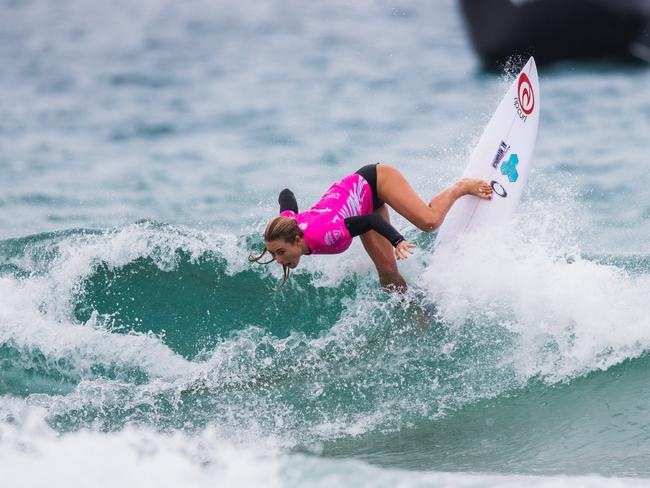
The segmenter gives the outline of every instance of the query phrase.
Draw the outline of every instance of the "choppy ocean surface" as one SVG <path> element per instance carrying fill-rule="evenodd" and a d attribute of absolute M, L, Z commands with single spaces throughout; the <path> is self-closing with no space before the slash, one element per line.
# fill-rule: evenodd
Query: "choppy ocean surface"
<path fill-rule="evenodd" d="M 1 0 L 0 13 L 0 471 L 7 486 L 546 486 L 645 486 L 650 475 L 650 170 L 650 70 L 603 63 L 564 63 L 540 72 L 542 111 L 533 172 L 516 220 L 497 236 L 466 236 L 458 250 L 432 255 L 435 235 L 423 234 L 393 213 L 396 225 L 418 248 L 417 255 L 400 266 L 412 289 L 404 299 L 379 291 L 375 272 L 359 241 L 344 255 L 305 258 L 282 292 L 275 293 L 280 267 L 249 265 L 247 252 L 259 249 L 265 220 L 275 214 L 278 190 L 292 187 L 302 208 L 312 204 L 334 179 L 379 160 L 398 167 L 426 199 L 460 176 L 468 155 L 514 73 L 483 73 L 467 41 L 455 2 L 338 1 L 312 2 L 139 1 Z"/>

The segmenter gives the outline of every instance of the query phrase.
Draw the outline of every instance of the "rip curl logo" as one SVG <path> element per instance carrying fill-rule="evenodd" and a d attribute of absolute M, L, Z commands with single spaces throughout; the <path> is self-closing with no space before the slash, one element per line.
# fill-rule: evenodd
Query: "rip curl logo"
<path fill-rule="evenodd" d="M 323 199 L 327 199 L 325 198 L 332 199 L 337 199 L 341 197 L 340 193 L 333 189 L 331 189 L 327 191 L 323 197 Z"/>
<path fill-rule="evenodd" d="M 532 85 L 528 77 L 525 73 L 521 73 L 519 77 L 518 84 L 518 100 L 521 108 L 525 115 L 529 115 L 533 112 L 534 108 L 535 100 Z"/>
<path fill-rule="evenodd" d="M 531 82 L 526 74 L 522 72 L 519 76 L 518 83 L 517 96 L 514 100 L 514 105 L 518 115 L 523 122 L 525 122 L 528 116 L 534 111 L 535 103 L 535 97 Z"/>
<path fill-rule="evenodd" d="M 516 182 L 519 176 L 516 167 L 519 162 L 518 155 L 515 153 L 513 153 L 508 160 L 503 162 L 501 166 L 501 174 L 508 176 L 509 182 Z"/>

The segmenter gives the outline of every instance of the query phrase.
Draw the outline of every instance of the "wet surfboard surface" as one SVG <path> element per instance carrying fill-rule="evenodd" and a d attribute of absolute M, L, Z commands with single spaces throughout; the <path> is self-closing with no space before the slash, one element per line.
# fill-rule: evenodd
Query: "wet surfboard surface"
<path fill-rule="evenodd" d="M 483 179 L 490 183 L 494 191 L 492 200 L 484 200 L 474 196 L 463 196 L 452 206 L 438 232 L 436 246 L 443 245 L 454 241 L 459 234 L 480 227 L 497 227 L 510 219 L 518 207 L 530 170 L 537 134 L 540 110 L 540 94 L 537 70 L 534 59 L 531 57 L 512 83 L 483 132 L 471 155 L 462 177 Z"/>

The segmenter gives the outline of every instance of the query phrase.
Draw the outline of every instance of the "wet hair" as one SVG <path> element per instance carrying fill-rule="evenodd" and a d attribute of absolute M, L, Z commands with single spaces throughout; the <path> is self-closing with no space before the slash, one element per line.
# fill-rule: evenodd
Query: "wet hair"
<path fill-rule="evenodd" d="M 264 232 L 264 241 L 267 242 L 280 239 L 288 243 L 294 243 L 296 238 L 304 235 L 294 218 L 279 216 L 269 221 Z M 249 262 L 255 262 L 259 264 L 266 265 L 276 260 L 272 257 L 270 260 L 264 261 L 261 260 L 269 250 L 265 247 L 261 254 L 254 256 L 251 252 L 248 256 Z M 288 280 L 289 274 L 289 267 L 283 264 L 283 280 L 278 289 L 282 288 Z"/>

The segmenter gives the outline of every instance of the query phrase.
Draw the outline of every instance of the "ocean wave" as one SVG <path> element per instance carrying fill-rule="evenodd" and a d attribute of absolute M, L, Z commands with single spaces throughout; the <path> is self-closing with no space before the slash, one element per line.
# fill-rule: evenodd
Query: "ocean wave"
<path fill-rule="evenodd" d="M 162 433 L 146 428 L 128 427 L 118 432 L 108 433 L 84 431 L 61 435 L 44 424 L 36 411 L 10 423 L 0 423 L 0 433 L 4 441 L 0 445 L 0 458 L 3 462 L 3 478 L 13 486 L 73 486 L 82 478 L 84 483 L 95 486 L 115 487 L 136 482 L 138 486 L 175 487 L 180 485 L 191 487 L 216 486 L 229 487 L 250 486 L 289 487 L 293 486 L 310 487 L 348 486 L 361 487 L 423 486 L 510 487 L 526 486 L 552 488 L 575 486 L 594 487 L 628 487 L 645 486 L 648 480 L 596 476 L 526 476 L 513 474 L 461 473 L 438 471 L 418 472 L 377 466 L 352 459 L 338 460 L 323 458 L 313 454 L 286 453 L 278 449 L 271 439 L 258 439 L 255 445 L 243 445 L 221 435 L 217 428 L 211 427 L 191 436 L 182 432 Z M 40 469 L 32 469 L 36 461 Z"/>
<path fill-rule="evenodd" d="M 234 437 L 243 431 L 272 436 L 285 446 L 295 447 L 383 433 L 402 432 L 424 425 L 441 426 L 444 419 L 472 411 L 473 406 L 519 394 L 532 398 L 555 385 L 573 382 L 634 359 L 642 361 L 650 343 L 643 300 L 650 287 L 645 257 L 584 258 L 567 240 L 528 231 L 504 233 L 497 239 L 470 235 L 453 251 L 420 252 L 419 263 L 406 270 L 413 289 L 406 297 L 390 296 L 378 289 L 373 271 L 358 248 L 345 256 L 351 266 L 328 260 L 311 261 L 292 275 L 289 284 L 278 293 L 279 267 L 248 264 L 247 253 L 258 246 L 256 237 L 211 233 L 146 221 L 107 231 L 72 230 L 0 242 L 2 303 L 0 309 L 0 359 L 6 372 L 0 385 L 4 394 L 24 398 L 28 405 L 44 408 L 49 423 L 61 431 L 100 427 L 111 432 L 132 424 L 196 432 L 216 422 Z"/>

